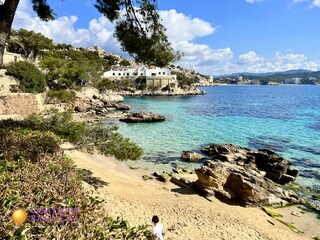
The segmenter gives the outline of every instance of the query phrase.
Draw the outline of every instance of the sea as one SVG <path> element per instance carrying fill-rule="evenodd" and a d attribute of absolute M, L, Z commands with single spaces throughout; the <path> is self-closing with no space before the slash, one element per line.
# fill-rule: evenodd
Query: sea
<path fill-rule="evenodd" d="M 256 149 L 267 148 L 275 151 L 284 157 L 292 161 L 293 167 L 299 170 L 300 174 L 297 180 L 300 184 L 320 190 L 320 86 L 312 85 L 249 86 L 227 86 L 201 87 L 207 95 L 189 96 L 134 97 L 125 98 L 125 104 L 130 104 L 134 113 L 142 111 L 165 115 L 167 121 L 154 123 L 140 123 L 130 124 L 118 122 L 120 132 L 144 149 L 144 155 L 142 160 L 131 164 L 149 169 L 170 168 L 174 165 L 180 163 L 180 155 L 183 150 L 190 150 L 199 151 L 202 147 L 211 143 L 229 143 Z M 198 167 L 202 163 L 189 165 L 194 168 Z"/>

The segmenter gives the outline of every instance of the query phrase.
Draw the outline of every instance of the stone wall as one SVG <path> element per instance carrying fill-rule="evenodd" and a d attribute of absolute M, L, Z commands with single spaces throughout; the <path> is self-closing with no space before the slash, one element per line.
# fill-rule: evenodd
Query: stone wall
<path fill-rule="evenodd" d="M 10 64 L 12 62 L 22 61 L 23 59 L 21 55 L 19 54 L 17 54 L 9 52 L 5 52 L 4 55 L 3 60 L 3 64 L 6 65 Z"/>
<path fill-rule="evenodd" d="M 177 83 L 173 76 L 149 76 L 147 77 L 146 78 L 146 85 L 149 87 L 156 87 L 163 88 L 169 85 L 171 88 L 175 88 L 177 87 Z"/>

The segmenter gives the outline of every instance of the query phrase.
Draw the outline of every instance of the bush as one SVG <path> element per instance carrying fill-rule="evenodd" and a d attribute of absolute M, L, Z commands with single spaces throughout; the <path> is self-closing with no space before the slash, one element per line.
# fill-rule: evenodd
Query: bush
<path fill-rule="evenodd" d="M 57 136 L 74 144 L 78 149 L 88 151 L 90 152 L 96 150 L 102 154 L 110 156 L 114 156 L 119 160 L 136 160 L 140 159 L 144 151 L 134 143 L 130 142 L 129 138 L 125 138 L 117 132 L 118 126 L 110 126 L 106 127 L 99 125 L 90 125 L 86 123 L 80 123 L 72 120 L 72 111 L 64 112 L 59 112 L 56 110 L 51 110 L 45 114 L 45 116 L 37 114 L 33 114 L 26 119 L 21 121 L 0 121 L 0 129 L 22 129 L 42 131 L 48 131 L 53 133 Z"/>
<path fill-rule="evenodd" d="M 11 161 L 7 159 L 0 159 L 0 184 L 1 188 L 0 209 L 0 239 L 93 239 L 152 239 L 150 231 L 148 231 L 147 226 L 130 227 L 127 221 L 120 218 L 114 219 L 108 216 L 103 206 L 103 201 L 97 198 L 91 196 L 83 190 L 82 183 L 83 179 L 81 173 L 75 166 L 72 160 L 61 154 L 49 157 L 43 151 L 44 157 L 37 162 L 23 161 Z M 56 217 L 52 220 L 56 213 L 41 212 L 39 215 L 32 214 L 31 209 L 53 209 L 58 207 L 64 209 L 76 209 L 78 213 L 65 214 L 71 217 L 72 221 L 66 221 L 66 217 L 61 220 Z M 12 213 L 19 208 L 25 209 L 29 214 L 26 222 L 21 225 L 15 225 L 11 218 Z M 31 215 L 48 219 L 35 222 Z M 27 149 L 22 152 L 29 151 Z"/>
<path fill-rule="evenodd" d="M 20 121 L 14 120 L 0 120 L 0 187 L 1 191 L 0 204 L 0 239 L 106 239 L 152 239 L 148 226 L 130 227 L 127 221 L 120 218 L 114 219 L 108 216 L 102 204 L 102 200 L 91 196 L 82 188 L 82 182 L 87 180 L 70 159 L 64 156 L 59 146 L 60 142 L 60 137 L 64 137 L 73 142 L 86 142 L 85 137 L 100 143 L 108 141 L 118 141 L 114 145 L 120 148 L 109 149 L 105 152 L 123 151 L 127 153 L 119 154 L 131 154 L 130 150 L 135 148 L 123 148 L 122 136 L 99 126 L 91 126 L 81 123 L 72 122 L 70 112 L 60 113 L 51 110 L 45 118 L 39 115 L 34 115 L 25 120 Z M 53 222 L 54 213 L 42 212 L 36 216 L 46 218 L 48 222 L 44 221 L 34 222 L 29 215 L 25 224 L 15 225 L 11 218 L 13 211 L 19 208 L 23 208 L 30 213 L 30 209 L 52 209 L 57 207 L 77 209 L 77 219 L 73 221 L 58 221 L 57 216 Z M 127 144 L 132 145 L 127 139 Z"/>
<path fill-rule="evenodd" d="M 121 66 L 130 66 L 131 65 L 130 61 L 126 60 L 128 59 L 123 59 L 120 63 Z"/>
<path fill-rule="evenodd" d="M 16 77 L 20 82 L 20 87 L 21 91 L 25 92 L 36 93 L 41 93 L 45 91 L 45 88 L 46 84 L 44 74 L 42 74 L 33 64 L 23 61 L 19 61 L 21 62 L 15 62 L 11 64 L 8 66 L 6 74 L 9 75 Z"/>
<path fill-rule="evenodd" d="M 32 131 L 27 129 L 9 129 L 11 130 L 1 128 L 0 133 L 0 153 L 9 161 L 22 159 L 34 162 L 38 161 L 45 155 L 54 155 L 60 150 L 58 139 L 53 133 L 49 132 Z"/>
<path fill-rule="evenodd" d="M 102 79 L 98 84 L 97 89 L 98 87 L 98 89 L 101 93 L 106 91 L 107 90 L 113 90 L 117 87 L 116 86 L 111 80 L 107 79 Z"/>
<path fill-rule="evenodd" d="M 76 99 L 76 94 L 74 91 L 66 90 L 50 90 L 47 92 L 46 101 L 48 103 L 54 104 L 57 103 L 73 103 Z"/>

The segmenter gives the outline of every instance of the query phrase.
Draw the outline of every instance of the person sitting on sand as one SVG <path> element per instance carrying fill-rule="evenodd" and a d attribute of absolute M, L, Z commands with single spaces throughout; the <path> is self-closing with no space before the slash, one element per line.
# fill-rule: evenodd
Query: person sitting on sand
<path fill-rule="evenodd" d="M 152 232 L 153 236 L 154 234 L 154 239 L 157 240 L 162 240 L 164 239 L 163 234 L 164 236 L 163 231 L 163 226 L 159 221 L 159 217 L 155 215 L 155 216 L 152 217 L 152 221 L 154 226 L 153 225 Z"/>

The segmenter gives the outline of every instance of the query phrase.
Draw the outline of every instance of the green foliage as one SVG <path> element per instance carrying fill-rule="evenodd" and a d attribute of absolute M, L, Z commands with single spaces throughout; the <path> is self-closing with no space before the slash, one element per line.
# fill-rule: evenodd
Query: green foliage
<path fill-rule="evenodd" d="M 75 166 L 72 160 L 63 155 L 58 147 L 53 155 L 48 155 L 43 148 L 42 157 L 36 161 L 27 161 L 24 159 L 7 159 L 6 154 L 4 159 L 0 159 L 0 185 L 1 189 L 0 206 L 0 239 L 111 239 L 152 239 L 148 226 L 131 227 L 128 222 L 119 217 L 115 219 L 108 216 L 103 206 L 103 200 L 91 196 L 83 190 L 82 183 L 83 179 L 80 172 Z M 67 215 L 77 216 L 74 222 L 61 221 L 43 222 L 32 222 L 30 215 L 24 224 L 18 226 L 14 224 L 11 218 L 12 213 L 18 208 L 23 208 L 30 212 L 31 209 L 53 209 L 58 207 L 77 209 L 77 213 Z M 17 151 L 17 155 L 23 155 L 29 150 L 20 148 Z M 21 135 L 20 138 L 23 142 L 27 142 L 30 136 L 26 135 Z M 40 216 L 52 219 L 51 214 L 42 212 Z M 41 142 L 35 142 L 35 149 L 42 146 Z M 4 149 L 11 146 L 5 145 Z M 57 140 L 55 144 L 59 144 Z M 31 155 L 31 152 L 26 154 Z M 18 153 L 22 150 L 21 154 Z"/>
<path fill-rule="evenodd" d="M 50 131 L 62 138 L 74 144 L 78 148 L 87 151 L 97 150 L 101 153 L 107 155 L 114 156 L 119 160 L 136 160 L 140 159 L 143 153 L 142 149 L 128 139 L 117 133 L 117 126 L 110 126 L 106 127 L 99 125 L 90 125 L 85 123 L 73 122 L 71 111 L 65 112 L 59 112 L 56 110 L 51 110 L 45 116 L 33 114 L 25 120 L 19 123 L 29 129 L 43 131 Z"/>
<path fill-rule="evenodd" d="M 32 64 L 24 61 L 19 61 L 21 62 L 16 62 L 12 63 L 8 66 L 6 74 L 9 75 L 16 77 L 20 82 L 20 87 L 21 91 L 25 92 L 38 93 L 44 92 L 46 84 L 45 83 L 45 78 L 43 74 Z"/>
<path fill-rule="evenodd" d="M 83 51 L 72 50 L 61 50 L 49 52 L 46 52 L 43 59 L 40 62 L 40 66 L 47 71 L 46 79 L 47 83 L 50 88 L 55 89 L 68 88 L 75 89 L 82 86 L 90 84 L 94 84 L 101 80 L 101 76 L 105 70 L 109 69 L 111 67 L 104 60 L 100 58 L 97 52 L 82 50 Z"/>
<path fill-rule="evenodd" d="M 76 99 L 76 93 L 73 91 L 66 90 L 62 89 L 63 90 L 49 90 L 47 93 L 46 98 L 46 102 L 49 103 L 53 104 L 56 103 L 71 103 L 75 101 Z"/>
<path fill-rule="evenodd" d="M 199 81 L 199 77 L 197 80 L 195 77 L 195 79 L 188 77 L 184 74 L 179 72 L 173 71 L 172 72 L 173 75 L 177 75 L 177 79 L 179 86 L 187 85 L 189 86 L 194 83 Z"/>
<path fill-rule="evenodd" d="M 161 23 L 161 19 L 157 10 L 156 1 L 154 0 L 138 1 L 115 1 L 97 0 L 96 8 L 102 13 L 111 21 L 118 20 L 116 23 L 115 35 L 119 40 L 123 50 L 128 52 L 132 56 L 139 62 L 142 62 L 148 65 L 153 65 L 161 67 L 167 66 L 170 62 L 178 60 L 181 54 L 174 52 L 168 39 L 165 33 L 165 29 Z M 120 9 L 125 9 L 125 13 L 119 21 Z"/>
<path fill-rule="evenodd" d="M 58 138 L 53 134 L 49 132 L 32 131 L 27 129 L 19 128 L 7 128 L 8 124 L 14 125 L 14 123 L 9 120 L 6 122 L 0 122 L 0 153 L 9 161 L 22 159 L 27 160 L 34 162 L 42 158 L 44 153 L 47 155 L 52 155 L 56 153 L 59 149 Z"/>
<path fill-rule="evenodd" d="M 123 79 L 119 81 L 116 81 L 115 83 L 116 85 L 118 90 L 120 91 L 123 90 L 127 91 L 128 90 L 133 90 L 131 89 L 135 88 L 135 84 L 134 81 L 127 79 Z"/>
<path fill-rule="evenodd" d="M 111 55 L 107 55 L 105 56 L 104 57 L 104 58 L 107 64 L 110 66 L 116 65 L 118 62 L 118 58 L 114 57 L 116 56 Z"/>
<path fill-rule="evenodd" d="M 103 79 L 98 83 L 97 88 L 100 92 L 105 92 L 107 90 L 113 90 L 117 87 L 116 86 L 110 79 Z"/>
<path fill-rule="evenodd" d="M 131 65 L 130 61 L 126 60 L 128 59 L 123 59 L 120 63 L 121 66 L 130 66 Z"/>
<path fill-rule="evenodd" d="M 37 33 L 23 29 L 21 29 L 17 31 L 11 29 L 11 34 L 10 38 L 8 42 L 8 48 L 10 52 L 18 53 L 23 55 L 24 57 L 29 58 L 33 60 L 35 60 L 37 56 L 43 52 L 43 50 L 50 50 L 54 48 L 54 46 L 51 39 L 48 38 L 39 33 Z"/>

